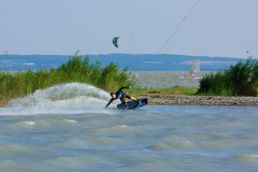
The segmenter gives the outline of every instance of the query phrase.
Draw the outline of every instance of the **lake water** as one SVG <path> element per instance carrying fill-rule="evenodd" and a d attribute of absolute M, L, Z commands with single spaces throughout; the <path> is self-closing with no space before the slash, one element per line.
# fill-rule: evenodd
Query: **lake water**
<path fill-rule="evenodd" d="M 167 88 L 179 86 L 186 87 L 193 87 L 198 88 L 200 79 L 208 72 L 204 72 L 199 76 L 201 77 L 191 77 L 189 76 L 189 72 L 177 71 L 134 71 L 130 73 L 135 76 L 136 82 L 136 86 L 138 86 L 144 88 Z"/>
<path fill-rule="evenodd" d="M 116 110 L 115 103 L 108 109 L 103 108 L 110 97 L 107 92 L 85 84 L 72 83 L 61 85 L 38 91 L 31 95 L 14 101 L 5 108 L 0 108 L 0 171 L 52 172 L 89 171 L 110 171 L 114 172 L 127 171 L 153 171 L 157 172 L 186 171 L 258 171 L 258 107 L 212 107 L 190 106 L 147 106 L 138 110 L 124 111 Z"/>

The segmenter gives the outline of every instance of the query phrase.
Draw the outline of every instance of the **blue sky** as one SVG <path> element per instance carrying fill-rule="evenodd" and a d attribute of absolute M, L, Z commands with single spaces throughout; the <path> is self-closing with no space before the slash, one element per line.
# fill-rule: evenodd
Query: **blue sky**
<path fill-rule="evenodd" d="M 1 55 L 5 50 L 12 54 L 73 54 L 76 50 L 81 49 L 81 54 L 125 53 L 158 53 L 161 47 L 182 20 L 189 10 L 198 0 L 0 0 L 0 51 Z M 258 0 L 202 0 L 193 10 L 175 35 L 162 50 L 160 53 L 195 55 L 238 57 L 248 57 L 247 50 L 256 57 L 258 57 Z M 114 48 L 111 43 L 114 36 L 121 36 L 119 49 Z"/>

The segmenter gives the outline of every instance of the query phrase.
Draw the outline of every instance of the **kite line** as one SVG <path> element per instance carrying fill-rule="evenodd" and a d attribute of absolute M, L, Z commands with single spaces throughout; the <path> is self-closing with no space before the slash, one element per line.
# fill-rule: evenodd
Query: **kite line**
<path fill-rule="evenodd" d="M 172 38 L 174 38 L 176 34 L 180 29 L 186 20 L 194 9 L 200 2 L 202 0 L 197 0 L 191 7 L 186 14 L 178 24 L 176 27 L 169 36 L 168 38 L 162 45 L 159 49 L 157 54 L 158 54 L 165 48 Z"/>

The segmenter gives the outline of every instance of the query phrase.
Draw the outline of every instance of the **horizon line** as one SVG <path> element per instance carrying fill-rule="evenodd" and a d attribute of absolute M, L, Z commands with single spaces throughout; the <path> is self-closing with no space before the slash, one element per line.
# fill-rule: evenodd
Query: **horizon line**
<path fill-rule="evenodd" d="M 79 56 L 97 56 L 114 55 L 142 55 L 159 56 L 181 56 L 196 57 L 196 58 L 200 57 L 217 58 L 221 58 L 244 59 L 250 58 L 250 57 L 254 59 L 258 59 L 258 58 L 254 57 L 255 56 L 245 57 L 234 57 L 220 56 L 196 55 L 179 54 L 165 53 L 156 53 L 158 54 L 152 53 L 104 53 L 96 54 L 92 53 L 94 54 L 79 54 Z M 37 54 L 31 53 L 33 54 L 0 54 L 0 56 L 13 56 L 11 55 L 18 56 L 72 56 L 75 54 Z"/>

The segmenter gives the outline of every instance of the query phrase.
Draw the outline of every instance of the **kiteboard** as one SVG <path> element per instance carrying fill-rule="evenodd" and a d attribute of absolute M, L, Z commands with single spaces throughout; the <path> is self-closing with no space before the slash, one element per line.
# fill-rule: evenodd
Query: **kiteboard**
<path fill-rule="evenodd" d="M 122 103 L 117 105 L 117 108 L 120 109 L 124 110 L 129 109 L 135 109 L 141 107 L 142 107 L 148 104 L 148 102 L 147 98 L 143 98 L 139 99 L 127 102 L 126 104 Z"/>

